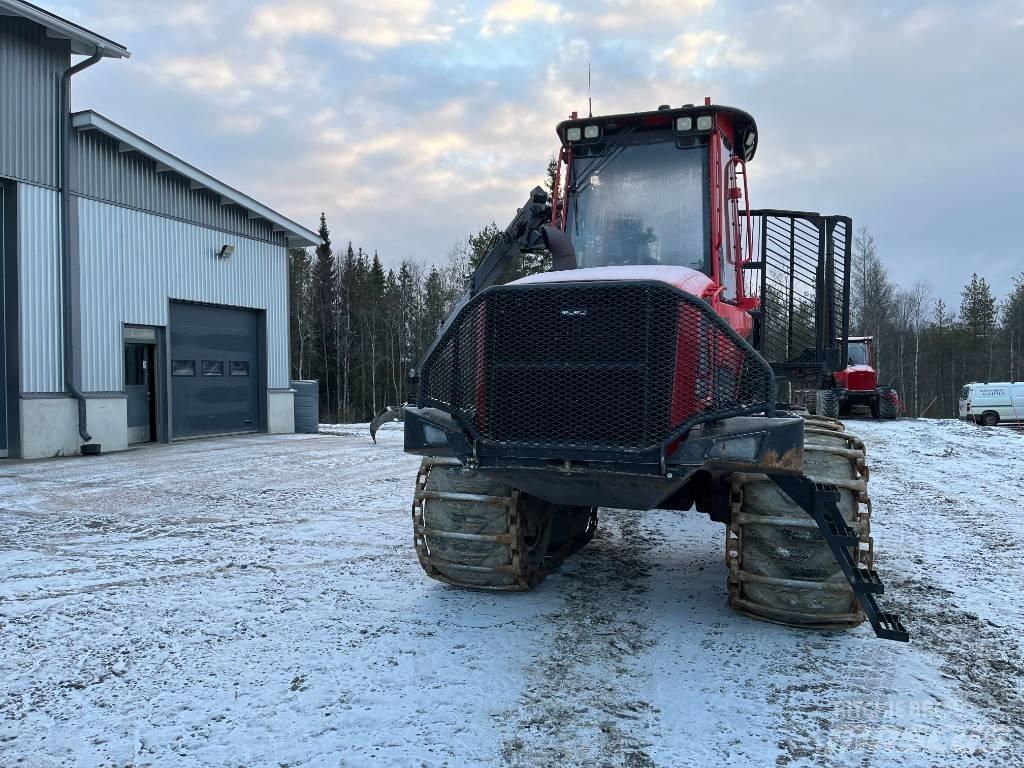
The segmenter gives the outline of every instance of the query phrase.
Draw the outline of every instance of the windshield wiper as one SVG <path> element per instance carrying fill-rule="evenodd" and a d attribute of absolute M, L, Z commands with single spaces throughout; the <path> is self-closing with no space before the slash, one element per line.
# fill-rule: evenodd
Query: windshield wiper
<path fill-rule="evenodd" d="M 573 204 L 573 222 L 574 234 L 579 234 L 579 197 L 591 184 L 589 179 L 598 174 L 614 159 L 618 157 L 627 146 L 625 142 L 636 130 L 638 123 L 635 122 L 610 141 L 605 143 L 605 153 L 587 172 L 588 178 L 581 184 L 573 184 L 569 190 Z M 574 165 L 573 172 L 575 177 L 579 175 Z"/>
<path fill-rule="evenodd" d="M 636 131 L 637 123 L 633 123 L 630 127 L 626 129 L 612 140 L 606 143 L 605 148 L 606 152 L 592 168 L 588 169 L 587 173 L 589 177 L 599 174 L 612 160 L 619 156 L 626 147 L 625 140 L 628 138 Z M 590 185 L 589 178 L 581 184 L 575 186 L 570 190 L 575 196 L 586 190 Z"/>

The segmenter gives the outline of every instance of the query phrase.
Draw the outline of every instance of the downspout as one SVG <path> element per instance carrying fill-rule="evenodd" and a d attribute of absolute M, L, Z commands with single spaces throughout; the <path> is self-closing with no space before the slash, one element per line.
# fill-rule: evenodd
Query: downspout
<path fill-rule="evenodd" d="M 97 46 L 92 56 L 65 70 L 61 78 L 60 107 L 60 179 L 61 201 L 60 213 L 63 304 L 63 353 L 65 386 L 77 401 L 78 413 L 78 431 L 83 443 L 90 443 L 92 438 L 87 429 L 87 411 L 86 400 L 79 386 L 81 378 L 78 330 L 79 324 L 77 320 L 79 309 L 72 283 L 78 277 L 77 262 L 77 243 L 73 243 L 70 228 L 71 195 L 70 190 L 71 168 L 71 115 L 70 80 L 76 74 L 99 62 L 102 57 L 103 47 Z M 72 248 L 74 248 L 74 265 L 76 269 L 72 270 Z"/>

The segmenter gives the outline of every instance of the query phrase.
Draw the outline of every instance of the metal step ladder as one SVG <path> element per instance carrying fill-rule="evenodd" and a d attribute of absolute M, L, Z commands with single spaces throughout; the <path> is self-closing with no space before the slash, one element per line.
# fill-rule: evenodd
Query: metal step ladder
<path fill-rule="evenodd" d="M 884 593 L 884 585 L 875 571 L 859 564 L 851 550 L 859 545 L 859 537 L 849 526 L 839 511 L 837 503 L 840 499 L 839 489 L 835 485 L 817 483 L 805 476 L 777 474 L 770 474 L 771 480 L 798 505 L 814 519 L 822 535 L 829 545 L 849 584 L 877 637 L 907 643 L 910 636 L 897 614 L 881 611 L 874 596 Z"/>

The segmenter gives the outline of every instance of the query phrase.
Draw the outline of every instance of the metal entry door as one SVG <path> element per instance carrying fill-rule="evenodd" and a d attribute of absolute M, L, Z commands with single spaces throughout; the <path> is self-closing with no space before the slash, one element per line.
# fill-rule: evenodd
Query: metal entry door
<path fill-rule="evenodd" d="M 155 347 L 150 344 L 125 342 L 124 349 L 125 389 L 127 398 L 128 443 L 133 444 L 151 442 L 156 439 Z"/>
<path fill-rule="evenodd" d="M 262 368 L 259 354 L 258 313 L 252 310 L 194 304 L 172 303 L 170 313 L 170 363 L 172 436 L 176 438 L 259 431 L 260 426 L 260 380 Z"/>

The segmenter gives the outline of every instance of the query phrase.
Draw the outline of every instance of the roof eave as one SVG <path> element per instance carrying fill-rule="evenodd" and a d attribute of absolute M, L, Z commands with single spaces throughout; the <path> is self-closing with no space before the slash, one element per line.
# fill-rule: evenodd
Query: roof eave
<path fill-rule="evenodd" d="M 276 231 L 284 232 L 287 247 L 304 247 L 320 245 L 321 240 L 315 233 L 290 220 L 255 200 L 198 169 L 96 112 L 83 111 L 72 114 L 72 126 L 77 130 L 96 130 L 114 139 L 124 146 L 157 162 L 166 171 L 172 171 L 191 181 L 196 188 L 204 188 L 249 212 L 251 217 L 264 219 L 273 225 Z"/>
<path fill-rule="evenodd" d="M 24 18 L 45 27 L 49 37 L 70 40 L 71 53 L 79 55 L 94 55 L 98 50 L 101 56 L 109 58 L 129 58 L 132 54 L 122 45 L 29 3 L 18 0 L 0 0 L 0 16 L 6 15 Z"/>

